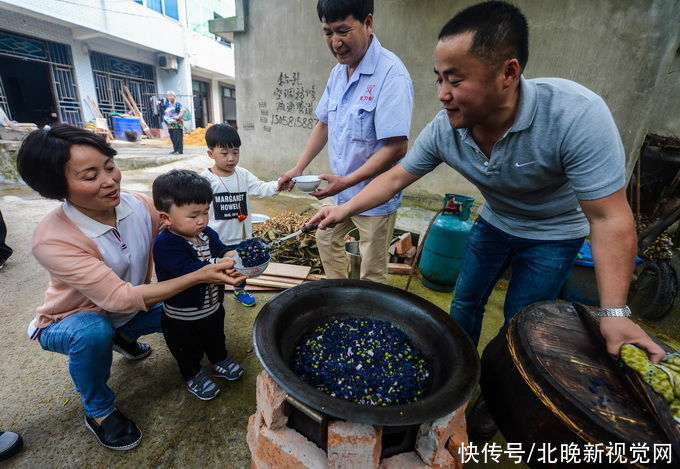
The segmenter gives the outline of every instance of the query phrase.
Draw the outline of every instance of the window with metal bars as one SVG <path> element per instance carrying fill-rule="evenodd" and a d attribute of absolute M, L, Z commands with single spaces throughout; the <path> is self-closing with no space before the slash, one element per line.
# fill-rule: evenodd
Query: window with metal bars
<path fill-rule="evenodd" d="M 154 103 L 153 99 L 158 93 L 156 86 L 155 69 L 149 65 L 96 52 L 91 52 L 90 57 L 94 78 L 98 105 L 103 114 L 108 117 L 112 113 L 123 113 L 128 110 L 122 95 L 124 85 L 129 89 L 146 123 L 152 128 L 160 128 L 162 124 L 162 117 Z"/>

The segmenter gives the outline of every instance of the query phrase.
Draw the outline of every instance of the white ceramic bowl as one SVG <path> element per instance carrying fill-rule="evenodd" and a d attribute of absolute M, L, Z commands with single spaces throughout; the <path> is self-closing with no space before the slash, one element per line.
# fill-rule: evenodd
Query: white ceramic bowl
<path fill-rule="evenodd" d="M 266 269 L 269 263 L 270 263 L 271 257 L 264 263 L 256 266 L 248 267 L 244 267 L 242 260 L 238 254 L 234 254 L 233 258 L 235 262 L 234 268 L 242 274 L 250 278 L 254 278 L 260 276 Z"/>
<path fill-rule="evenodd" d="M 254 213 L 250 216 L 252 217 L 251 222 L 254 224 L 262 223 L 270 219 L 270 217 L 264 214 L 256 213 Z"/>
<path fill-rule="evenodd" d="M 308 193 L 315 191 L 320 185 L 322 180 L 316 175 L 304 175 L 292 178 L 293 181 L 298 189 L 303 192 Z"/>

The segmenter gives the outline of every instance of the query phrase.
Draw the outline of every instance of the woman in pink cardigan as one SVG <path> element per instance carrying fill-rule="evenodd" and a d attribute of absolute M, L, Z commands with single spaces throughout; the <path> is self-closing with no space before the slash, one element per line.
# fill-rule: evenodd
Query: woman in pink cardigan
<path fill-rule="evenodd" d="M 152 351 L 149 345 L 137 342 L 137 337 L 160 331 L 161 301 L 199 283 L 221 283 L 238 284 L 246 279 L 233 270 L 233 262 L 209 265 L 190 274 L 163 282 L 149 283 L 152 271 L 152 246 L 160 226 L 159 216 L 149 197 L 120 191 L 121 173 L 112 160 L 116 152 L 103 138 L 83 129 L 67 125 L 56 125 L 51 129 L 37 130 L 28 135 L 20 147 L 17 159 L 19 173 L 26 183 L 44 197 L 63 201 L 62 205 L 44 218 L 35 230 L 31 252 L 51 276 L 43 304 L 38 309 L 28 331 L 30 338 L 38 341 L 43 349 L 68 355 L 70 373 L 84 406 L 86 427 L 92 431 L 102 445 L 115 450 L 128 450 L 139 444 L 142 434 L 138 427 L 115 407 L 115 393 L 107 385 L 114 350 L 133 360 L 142 359 Z"/>

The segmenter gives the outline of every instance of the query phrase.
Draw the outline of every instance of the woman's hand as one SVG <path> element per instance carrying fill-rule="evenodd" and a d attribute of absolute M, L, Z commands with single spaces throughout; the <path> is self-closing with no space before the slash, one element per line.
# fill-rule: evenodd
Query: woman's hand
<path fill-rule="evenodd" d="M 230 258 L 224 258 L 214 264 L 210 263 L 195 271 L 172 279 L 160 282 L 143 285 L 143 292 L 144 302 L 148 307 L 163 300 L 164 301 L 191 287 L 202 283 L 223 284 L 238 285 L 244 282 L 247 277 L 240 274 L 234 267 L 234 260 Z"/>
<path fill-rule="evenodd" d="M 209 264 L 194 272 L 200 277 L 200 283 L 223 283 L 233 285 L 238 285 L 245 281 L 247 277 L 241 274 L 233 268 L 235 263 L 233 259 L 229 258 L 221 258 L 217 264 Z"/>

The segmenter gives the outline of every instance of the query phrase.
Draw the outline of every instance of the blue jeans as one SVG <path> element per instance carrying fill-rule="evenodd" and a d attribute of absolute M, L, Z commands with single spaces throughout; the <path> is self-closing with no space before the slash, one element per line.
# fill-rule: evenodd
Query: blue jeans
<path fill-rule="evenodd" d="M 130 321 L 115 331 L 110 320 L 104 313 L 84 311 L 73 314 L 44 328 L 38 338 L 42 349 L 68 355 L 69 359 L 69 372 L 83 403 L 86 415 L 92 418 L 104 417 L 115 409 L 115 393 L 107 386 L 112 360 L 112 340 L 116 331 L 123 334 L 128 339 L 135 340 L 141 336 L 161 331 L 160 318 L 163 311 L 162 303 L 158 303 L 145 311 L 141 311 Z"/>
<path fill-rule="evenodd" d="M 574 261 L 585 238 L 546 241 L 521 238 L 507 234 L 478 217 L 471 231 L 461 264 L 461 270 L 455 286 L 454 300 L 451 305 L 450 313 L 477 344 L 479 340 L 486 302 L 499 278 L 508 267 L 512 267 L 512 276 L 508 287 L 504 305 L 505 328 L 509 324 L 513 316 L 533 303 L 541 301 L 554 301 L 571 270 Z"/>

